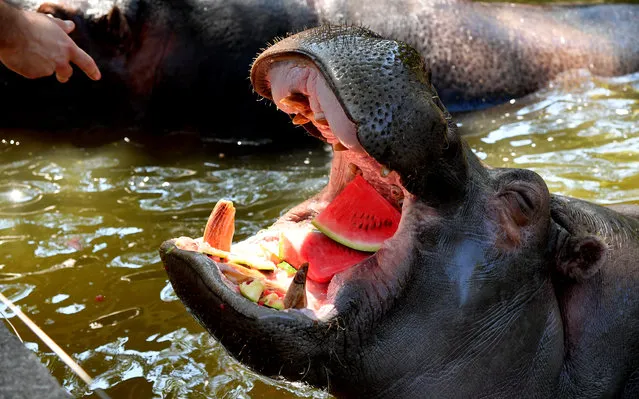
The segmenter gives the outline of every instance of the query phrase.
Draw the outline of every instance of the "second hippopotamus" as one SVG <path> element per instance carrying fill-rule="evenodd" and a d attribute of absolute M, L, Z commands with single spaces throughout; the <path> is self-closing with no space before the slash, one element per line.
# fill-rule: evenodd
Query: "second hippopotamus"
<path fill-rule="evenodd" d="M 38 128 L 103 127 L 139 127 L 152 131 L 193 131 L 209 137 L 234 137 L 289 142 L 303 137 L 293 133 L 283 114 L 273 113 L 252 92 L 245 75 L 255 54 L 275 38 L 323 23 L 361 24 L 387 37 L 404 41 L 415 47 L 431 66 L 432 81 L 445 104 L 452 110 L 471 110 L 499 103 L 535 91 L 562 71 L 583 67 L 601 75 L 621 75 L 639 70 L 639 5 L 543 6 L 477 3 L 464 0 L 384 0 L 380 1 L 300 0 L 200 0 L 184 2 L 163 0 L 139 0 L 97 1 L 65 0 L 55 4 L 24 0 L 42 12 L 76 22 L 71 37 L 96 60 L 103 74 L 101 82 L 91 82 L 77 74 L 66 85 L 59 85 L 54 79 L 31 82 L 4 71 L 0 74 L 0 82 L 6 102 L 0 110 L 0 127 Z"/>
<path fill-rule="evenodd" d="M 237 359 L 263 374 L 305 381 L 344 398 L 513 398 L 518 397 L 553 398 L 635 397 L 639 396 L 639 223 L 632 208 L 623 213 L 580 200 L 551 194 L 542 178 L 530 170 L 485 167 L 457 133 L 456 126 L 431 84 L 429 67 L 411 46 L 356 27 L 324 26 L 293 35 L 268 48 L 255 60 L 250 77 L 256 91 L 284 112 L 304 121 L 309 132 L 335 147 L 329 182 L 320 193 L 290 210 L 271 227 L 238 246 L 263 245 L 277 236 L 308 227 L 354 180 L 362 178 L 402 214 L 397 231 L 376 251 L 322 281 L 306 281 L 307 300 L 285 310 L 272 309 L 244 298 L 233 281 L 224 256 L 210 257 L 179 240 L 167 240 L 160 248 L 161 257 L 177 295 L 197 319 Z"/>

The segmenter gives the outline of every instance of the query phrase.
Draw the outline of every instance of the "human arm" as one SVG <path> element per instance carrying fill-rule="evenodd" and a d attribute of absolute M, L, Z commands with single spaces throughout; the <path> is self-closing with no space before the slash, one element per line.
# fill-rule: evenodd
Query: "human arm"
<path fill-rule="evenodd" d="M 64 21 L 31 11 L 22 10 L 5 1 L 0 0 L 0 62 L 15 72 L 28 78 L 37 78 L 51 75 L 55 73 L 58 80 L 64 83 L 69 79 L 73 71 L 70 63 L 75 64 L 93 80 L 98 80 L 101 76 L 98 68 L 94 61 L 88 54 L 78 47 L 68 35 L 75 27 L 72 21 Z"/>

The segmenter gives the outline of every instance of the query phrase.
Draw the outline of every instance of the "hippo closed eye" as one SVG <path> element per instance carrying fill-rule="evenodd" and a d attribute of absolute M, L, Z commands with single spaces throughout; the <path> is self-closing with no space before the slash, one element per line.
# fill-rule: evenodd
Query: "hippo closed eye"
<path fill-rule="evenodd" d="M 387 40 L 363 28 L 326 26 L 287 37 L 260 54 L 253 64 L 250 78 L 257 92 L 274 103 L 310 132 L 335 147 L 329 183 L 320 193 L 292 209 L 267 230 L 239 245 L 249 249 L 272 239 L 277 233 L 303 230 L 357 176 L 362 176 L 378 193 L 402 211 L 398 230 L 374 253 L 324 282 L 307 281 L 307 307 L 278 310 L 258 305 L 243 297 L 229 280 L 228 265 L 169 239 L 159 250 L 175 292 L 201 324 L 240 361 L 266 375 L 305 381 L 343 397 L 389 398 L 500 397 L 634 397 L 638 396 L 639 326 L 639 222 L 634 218 L 582 201 L 550 194 L 542 178 L 530 170 L 486 168 L 458 135 L 453 122 L 430 83 L 428 67 L 416 51 L 404 43 Z"/>

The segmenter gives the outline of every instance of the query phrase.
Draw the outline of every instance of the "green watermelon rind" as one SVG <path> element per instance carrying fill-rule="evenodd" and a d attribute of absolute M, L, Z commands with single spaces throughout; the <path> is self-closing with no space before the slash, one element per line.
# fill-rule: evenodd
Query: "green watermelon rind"
<path fill-rule="evenodd" d="M 329 228 L 316 219 L 310 221 L 315 227 L 325 235 L 337 242 L 349 248 L 365 252 L 377 252 L 381 247 L 382 243 L 371 243 L 367 242 L 357 241 L 350 240 Z"/>

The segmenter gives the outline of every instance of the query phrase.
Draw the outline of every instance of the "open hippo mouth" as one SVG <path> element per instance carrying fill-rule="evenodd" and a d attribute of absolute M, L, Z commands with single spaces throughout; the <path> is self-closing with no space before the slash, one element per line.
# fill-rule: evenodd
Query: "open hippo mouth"
<path fill-rule="evenodd" d="M 242 242 L 231 245 L 229 239 L 234 212 L 231 204 L 220 202 L 212 214 L 202 239 L 192 239 L 183 237 L 163 242 L 160 253 L 175 292 L 198 320 L 240 360 L 267 375 L 297 376 L 306 369 L 304 380 L 325 386 L 328 376 L 314 374 L 309 364 L 331 356 L 322 343 L 335 340 L 341 331 L 371 328 L 401 294 L 410 273 L 416 232 L 423 221 L 437 216 L 436 206 L 442 201 L 459 196 L 465 168 L 458 168 L 461 174 L 431 171 L 433 161 L 450 152 L 460 154 L 461 150 L 452 136 L 448 143 L 449 121 L 429 83 L 425 66 L 415 51 L 401 43 L 385 41 L 365 29 L 325 27 L 304 32 L 279 42 L 260 55 L 253 64 L 251 78 L 256 91 L 292 117 L 293 123 L 303 125 L 308 132 L 331 145 L 334 150 L 329 182 L 321 192 L 290 210 L 269 228 Z M 334 243 L 335 251 L 360 254 L 337 270 L 329 264 L 334 255 L 326 252 L 315 257 L 320 265 L 301 265 L 306 259 L 291 261 L 282 250 L 283 246 L 302 247 L 319 234 L 312 223 L 353 184 L 364 185 L 372 189 L 369 196 L 382 198 L 386 207 L 401 215 L 390 234 L 375 247 L 363 252 Z M 336 45 L 340 40 L 369 41 L 375 52 L 355 53 L 355 49 L 365 49 L 371 46 L 349 47 L 351 60 L 345 60 Z M 386 65 L 372 75 L 365 68 L 358 72 L 357 64 L 366 60 Z M 299 270 L 294 274 L 274 265 L 285 260 Z M 367 209 L 365 219 L 383 220 L 375 209 Z M 361 196 L 348 211 L 358 215 L 357 202 L 370 202 Z M 428 127 L 428 134 L 415 134 L 415 124 Z M 403 96 L 398 94 L 410 85 L 421 88 Z M 254 281 L 261 281 L 257 295 L 248 288 Z M 298 288 L 305 283 L 305 299 L 300 297 Z M 273 298 L 283 300 L 278 306 L 270 306 Z"/>
<path fill-rule="evenodd" d="M 331 145 L 334 149 L 329 182 L 320 193 L 289 211 L 269 228 L 246 240 L 232 245 L 219 245 L 220 235 L 228 235 L 232 204 L 221 202 L 212 214 L 206 227 L 204 237 L 197 239 L 182 237 L 164 244 L 162 254 L 171 277 L 173 270 L 168 252 L 173 254 L 173 247 L 202 253 L 211 260 L 202 261 L 209 264 L 206 268 L 218 274 L 219 279 L 203 280 L 221 298 L 242 295 L 241 285 L 256 279 L 263 280 L 266 293 L 275 292 L 283 299 L 294 280 L 291 270 L 275 267 L 283 261 L 298 269 L 301 264 L 298 259 L 306 260 L 301 253 L 306 246 L 321 245 L 326 241 L 314 239 L 320 233 L 312 223 L 356 177 L 363 180 L 393 208 L 404 214 L 412 205 L 412 194 L 402 185 L 400 175 L 371 157 L 362 147 L 357 136 L 357 126 L 346 113 L 318 65 L 310 59 L 300 55 L 283 57 L 278 54 L 266 60 L 258 59 L 255 64 L 253 75 L 256 90 L 274 101 L 281 110 L 291 115 L 294 124 L 303 125 L 313 135 Z M 346 253 L 337 256 L 342 264 L 352 258 L 352 263 L 342 266 L 338 272 L 332 273 L 333 267 L 317 259 L 317 265 L 309 264 L 309 277 L 306 281 L 306 306 L 295 305 L 286 312 L 299 313 L 316 320 L 327 320 L 336 316 L 335 305 L 336 296 L 346 281 L 360 275 L 357 270 L 360 266 L 369 269 L 384 265 L 388 272 L 381 284 L 389 284 L 398 279 L 398 270 L 393 266 L 400 258 L 397 254 L 410 252 L 399 249 L 408 241 L 405 236 L 411 233 L 404 223 L 390 227 L 398 230 L 381 243 L 380 248 L 366 251 L 344 248 L 337 242 L 322 249 L 328 259 L 336 256 L 325 252 L 333 250 Z M 385 218 L 369 208 L 346 210 L 363 233 L 378 228 Z M 265 317 L 277 312 L 261 301 L 254 303 L 243 299 L 242 310 Z M 291 246 L 295 259 L 291 259 L 284 248 Z M 371 280 L 382 276 L 364 275 L 360 276 Z M 366 203 L 369 199 L 360 196 L 354 199 Z M 183 286 L 182 281 L 176 281 L 176 290 Z M 331 269 L 314 271 L 314 267 Z"/>

